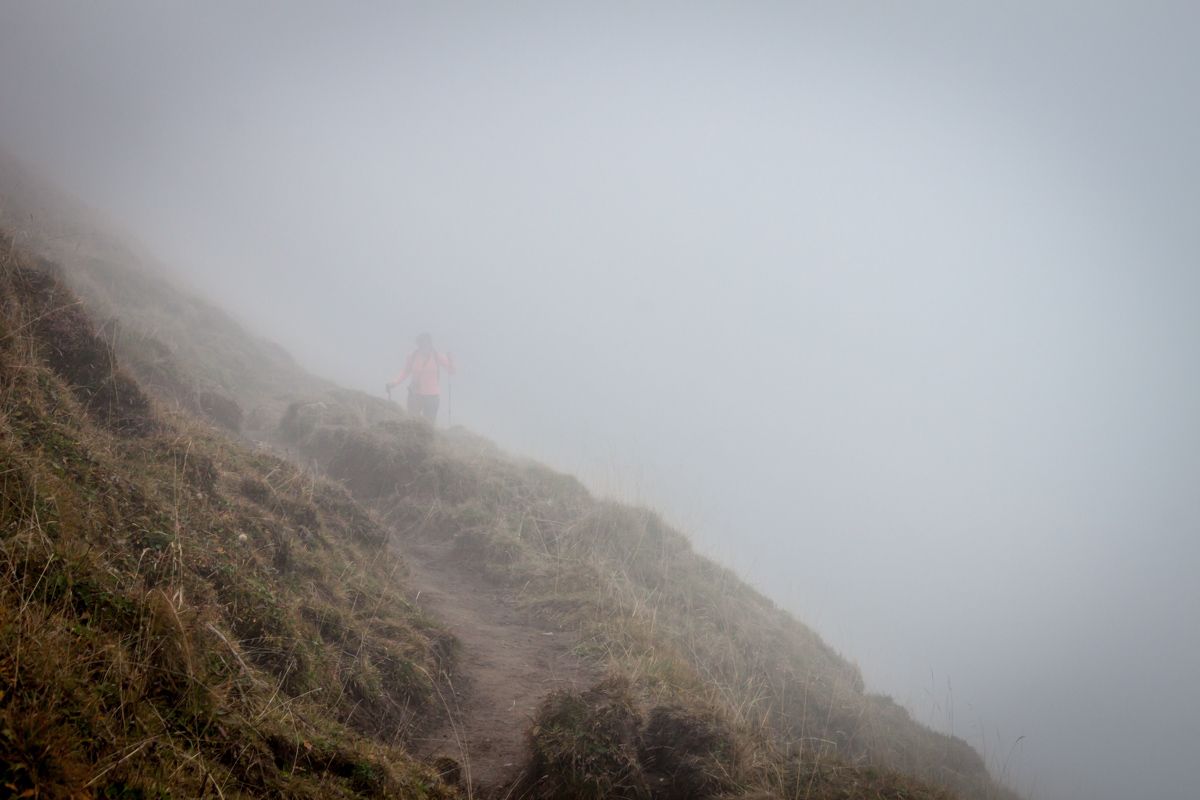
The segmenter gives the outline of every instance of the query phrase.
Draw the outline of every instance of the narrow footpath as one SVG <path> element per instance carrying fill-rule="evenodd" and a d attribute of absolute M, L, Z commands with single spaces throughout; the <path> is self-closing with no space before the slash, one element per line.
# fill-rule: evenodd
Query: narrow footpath
<path fill-rule="evenodd" d="M 456 562 L 446 544 L 407 542 L 395 546 L 410 568 L 406 584 L 412 601 L 456 636 L 460 646 L 456 672 L 441 693 L 446 713 L 411 743 L 417 755 L 427 760 L 448 756 L 460 765 L 462 782 L 483 794 L 514 779 L 527 759 L 527 732 L 541 701 L 556 689 L 587 689 L 599 677 L 571 651 L 578 640 L 573 634 L 540 625 L 514 606 L 513 601 L 484 577 Z"/>

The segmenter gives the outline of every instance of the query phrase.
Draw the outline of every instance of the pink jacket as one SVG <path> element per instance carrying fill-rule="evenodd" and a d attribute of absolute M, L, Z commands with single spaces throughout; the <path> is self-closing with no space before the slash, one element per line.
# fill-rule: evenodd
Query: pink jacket
<path fill-rule="evenodd" d="M 434 351 L 424 354 L 419 350 L 415 350 L 408 358 L 405 367 L 388 386 L 397 386 L 411 376 L 412 380 L 411 388 L 416 394 L 424 396 L 440 396 L 439 376 L 441 367 L 445 367 L 451 376 L 456 373 L 452 357 Z"/>

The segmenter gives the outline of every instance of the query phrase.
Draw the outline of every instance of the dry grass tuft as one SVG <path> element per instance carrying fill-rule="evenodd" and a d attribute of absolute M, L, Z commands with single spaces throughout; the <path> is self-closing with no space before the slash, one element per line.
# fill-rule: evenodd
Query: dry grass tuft
<path fill-rule="evenodd" d="M 550 697 L 543 706 L 531 731 L 531 759 L 523 795 L 536 800 L 564 800 L 569 797 L 584 800 L 641 800 L 650 796 L 645 774 L 638 761 L 637 740 L 640 719 L 627 681 L 617 679 L 605 682 L 585 693 L 559 692 Z"/>

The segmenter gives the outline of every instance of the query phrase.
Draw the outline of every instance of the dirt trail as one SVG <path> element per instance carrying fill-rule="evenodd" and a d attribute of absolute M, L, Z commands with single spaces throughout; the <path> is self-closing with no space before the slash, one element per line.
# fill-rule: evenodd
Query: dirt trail
<path fill-rule="evenodd" d="M 452 688 L 443 690 L 443 699 L 450 713 L 411 742 L 418 755 L 428 759 L 446 755 L 461 764 L 463 780 L 479 788 L 500 786 L 515 777 L 526 758 L 525 736 L 537 707 L 550 692 L 563 688 L 585 689 L 596 681 L 597 675 L 571 652 L 578 639 L 569 633 L 539 624 L 516 608 L 510 597 L 478 574 L 456 562 L 446 544 L 406 543 L 396 546 L 411 568 L 407 583 L 415 603 L 448 628 L 458 638 L 461 648 Z"/>

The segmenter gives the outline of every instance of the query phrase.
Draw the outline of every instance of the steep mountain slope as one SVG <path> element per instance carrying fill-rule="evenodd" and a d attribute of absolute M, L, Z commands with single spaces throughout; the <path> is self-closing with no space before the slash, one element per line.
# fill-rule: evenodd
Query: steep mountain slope
<path fill-rule="evenodd" d="M 864 693 L 860 673 L 808 629 L 728 571 L 694 552 L 685 537 L 665 525 L 653 512 L 595 499 L 578 482 L 533 463 L 514 460 L 461 430 L 438 436 L 418 421 L 390 422 L 363 427 L 328 403 L 293 405 L 280 428 L 284 438 L 379 513 L 409 553 L 414 546 L 438 543 L 458 566 L 464 565 L 519 598 L 521 606 L 549 625 L 580 633 L 581 651 L 611 674 L 628 679 L 633 695 L 649 706 L 714 711 L 749 750 L 770 751 L 773 758 L 877 764 L 950 787 L 971 798 L 1004 796 L 989 778 L 981 758 L 963 742 L 921 727 L 888 698 Z M 736 760 L 725 765 L 741 781 L 787 793 L 785 786 Z"/>
<path fill-rule="evenodd" d="M 508 456 L 466 432 L 436 433 L 384 401 L 339 389 L 306 374 L 277 349 L 248 335 L 224 315 L 178 289 L 92 228 L 80 233 L 92 243 L 72 243 L 67 224 L 40 226 L 26 219 L 22 240 L 28 248 L 62 261 L 64 275 L 103 324 L 105 347 L 165 405 L 247 433 L 338 480 L 356 500 L 377 514 L 373 520 L 352 503 L 346 512 L 390 536 L 412 571 L 411 585 L 425 587 L 427 608 L 456 634 L 474 619 L 478 635 L 464 633 L 452 664 L 433 624 L 397 594 L 395 613 L 416 615 L 405 628 L 416 632 L 406 654 L 429 680 L 385 742 L 422 755 L 454 755 L 442 771 L 472 770 L 518 797 L 697 797 L 765 792 L 777 797 L 932 796 L 936 793 L 899 773 L 951 788 L 965 797 L 1011 797 L 990 779 L 979 756 L 963 742 L 925 729 L 887 698 L 865 694 L 859 672 L 804 626 L 729 572 L 693 552 L 686 539 L 650 512 L 598 500 L 568 476 Z M 238 453 L 225 484 L 244 471 L 241 497 L 274 495 L 303 475 L 178 416 L 166 415 L 171 424 L 188 426 L 186 439 L 220 444 L 221 453 Z M 498 713 L 495 656 L 479 654 L 505 637 L 528 642 L 510 665 L 530 664 L 531 684 L 510 701 L 517 713 Z M 352 736 L 379 736 L 336 706 L 321 711 Z M 276 675 L 278 704 L 311 704 L 307 691 Z M 440 731 L 461 738 L 450 753 L 428 744 Z M 225 641 L 197 640 L 193 652 L 219 652 Z M 487 712 L 497 721 L 473 730 L 467 721 Z M 274 594 L 279 575 L 262 574 L 266 594 Z M 440 783 L 428 782 L 428 792 L 449 791 Z M 193 535 L 188 525 L 179 525 L 175 536 Z M 407 754 L 395 754 L 398 766 L 411 764 Z M 239 648 L 246 636 L 224 637 Z M 556 643 L 533 646 L 534 636 Z"/>

